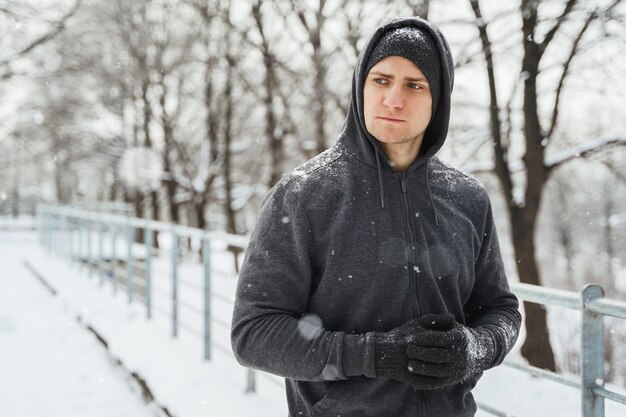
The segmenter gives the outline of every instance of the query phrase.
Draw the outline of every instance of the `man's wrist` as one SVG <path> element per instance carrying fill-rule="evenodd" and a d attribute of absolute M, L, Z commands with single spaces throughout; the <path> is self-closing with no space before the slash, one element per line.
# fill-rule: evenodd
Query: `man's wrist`
<path fill-rule="evenodd" d="M 496 354 L 496 343 L 492 334 L 489 328 L 485 326 L 480 326 L 475 328 L 468 328 L 473 337 L 469 342 L 467 347 L 468 351 L 468 358 L 471 364 L 472 362 L 478 368 L 473 371 L 483 371 L 492 367 Z"/>
<path fill-rule="evenodd" d="M 343 371 L 346 376 L 364 376 L 372 378 L 376 377 L 375 366 L 375 332 L 370 332 L 365 334 L 348 334 L 344 335 L 343 353 Z"/>

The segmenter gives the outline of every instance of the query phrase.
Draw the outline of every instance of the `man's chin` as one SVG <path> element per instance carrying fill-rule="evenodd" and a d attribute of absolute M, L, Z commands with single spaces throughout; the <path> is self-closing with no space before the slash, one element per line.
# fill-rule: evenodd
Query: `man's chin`
<path fill-rule="evenodd" d="M 390 144 L 390 145 L 403 143 L 407 141 L 406 140 L 403 136 L 391 135 L 378 135 L 380 136 L 375 136 L 379 142 L 386 144 Z"/>

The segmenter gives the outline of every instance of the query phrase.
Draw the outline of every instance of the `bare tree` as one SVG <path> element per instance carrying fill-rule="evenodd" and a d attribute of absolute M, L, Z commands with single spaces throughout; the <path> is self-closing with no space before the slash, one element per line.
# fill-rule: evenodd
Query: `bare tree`
<path fill-rule="evenodd" d="M 220 51 L 214 46 L 216 42 L 215 35 L 215 27 L 221 24 L 219 17 L 222 8 L 221 1 L 203 0 L 194 1 L 190 3 L 200 17 L 203 29 L 200 35 L 200 40 L 205 51 L 204 68 L 205 73 L 203 90 L 204 104 L 206 110 L 205 123 L 206 132 L 204 153 L 208 152 L 208 157 L 200 162 L 208 166 L 200 167 L 202 186 L 200 191 L 194 196 L 193 200 L 198 227 L 204 229 L 206 225 L 205 213 L 208 202 L 212 193 L 215 180 L 220 175 L 222 162 L 222 155 L 220 135 L 222 108 L 222 102 L 219 98 L 221 91 L 216 88 L 216 81 L 220 59 Z"/>
<path fill-rule="evenodd" d="M 270 47 L 270 41 L 266 35 L 265 20 L 262 15 L 262 1 L 256 0 L 252 6 L 252 15 L 261 39 L 258 48 L 262 55 L 265 72 L 264 83 L 264 96 L 263 100 L 266 111 L 265 136 L 269 146 L 271 158 L 270 161 L 271 172 L 268 186 L 271 187 L 276 184 L 283 174 L 284 144 L 285 129 L 278 127 L 279 119 L 275 106 L 275 91 L 279 87 L 277 82 L 276 67 L 276 58 Z"/>
<path fill-rule="evenodd" d="M 312 49 L 312 53 L 310 57 L 313 68 L 313 88 L 312 107 L 313 111 L 314 135 L 316 144 L 316 148 L 308 152 L 307 157 L 309 158 L 324 151 L 327 147 L 327 139 L 325 126 L 326 116 L 326 106 L 327 100 L 326 81 L 328 54 L 323 50 L 322 39 L 322 34 L 327 19 L 326 10 L 327 0 L 318 0 L 317 6 L 311 10 L 307 10 L 302 2 L 291 2 L 293 10 L 299 21 L 307 36 L 307 41 Z"/>
<path fill-rule="evenodd" d="M 580 50 L 580 43 L 591 24 L 600 18 L 611 19 L 613 10 L 620 0 L 615 0 L 601 15 L 599 10 L 587 11 L 580 9 L 578 14 L 585 14 L 562 67 L 560 79 L 556 90 L 556 97 L 547 126 L 541 121 L 538 103 L 537 77 L 540 73 L 540 64 L 547 50 L 564 23 L 571 20 L 578 0 L 567 0 L 562 11 L 542 40 L 537 40 L 537 27 L 540 22 L 538 12 L 539 0 L 523 1 L 521 5 L 523 54 L 521 72 L 524 85 L 522 93 L 523 135 L 525 146 L 522 169 L 526 178 L 522 199 L 513 189 L 518 186 L 513 180 L 513 171 L 521 171 L 509 158 L 509 146 L 511 138 L 502 136 L 507 131 L 500 117 L 501 104 L 494 71 L 495 63 L 492 41 L 487 30 L 488 25 L 483 16 L 478 0 L 468 0 L 475 16 L 487 72 L 490 92 L 489 109 L 495 164 L 493 170 L 498 178 L 507 203 L 516 260 L 517 272 L 522 282 L 541 286 L 535 251 L 536 224 L 544 187 L 554 169 L 570 160 L 591 155 L 613 145 L 626 143 L 626 138 L 606 138 L 547 162 L 545 155 L 546 148 L 553 140 L 558 121 L 560 97 L 569 73 L 570 65 Z M 550 343 L 546 321 L 546 311 L 540 305 L 526 302 L 524 306 L 526 314 L 525 324 L 527 336 L 522 348 L 522 353 L 533 366 L 555 370 L 554 354 Z"/>
<path fill-rule="evenodd" d="M 233 88 L 234 76 L 236 65 L 236 60 L 231 48 L 232 44 L 231 34 L 234 32 L 230 14 L 231 15 L 230 4 L 225 13 L 224 19 L 229 29 L 226 35 L 225 42 L 226 46 L 225 50 L 227 66 L 226 75 L 226 85 L 224 93 L 225 108 L 224 119 L 224 143 L 225 141 L 223 172 L 226 198 L 224 202 L 225 206 L 226 222 L 226 231 L 233 234 L 237 234 L 236 213 L 233 206 L 233 187 L 231 155 L 231 146 L 233 139 L 233 112 L 234 103 Z M 238 256 L 241 251 L 240 248 L 229 245 L 228 249 L 234 254 L 234 269 L 238 274 L 239 268 Z"/>

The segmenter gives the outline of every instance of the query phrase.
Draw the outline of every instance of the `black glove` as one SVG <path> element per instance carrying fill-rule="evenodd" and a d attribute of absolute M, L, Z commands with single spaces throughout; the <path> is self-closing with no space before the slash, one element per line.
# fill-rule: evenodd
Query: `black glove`
<path fill-rule="evenodd" d="M 491 364 L 496 353 L 494 340 L 486 328 L 470 328 L 455 322 L 452 328 L 446 331 L 426 331 L 419 334 L 417 338 L 410 343 L 407 349 L 407 354 L 409 358 L 408 367 L 419 380 L 425 378 L 433 389 L 439 388 L 462 381 L 474 374 L 488 368 Z"/>
<path fill-rule="evenodd" d="M 375 370 L 377 378 L 385 378 L 408 382 L 417 389 L 430 389 L 431 384 L 439 382 L 439 378 L 433 378 L 429 376 L 414 373 L 409 370 L 409 358 L 407 354 L 407 348 L 417 342 L 423 333 L 429 334 L 437 331 L 432 329 L 438 329 L 445 331 L 453 329 L 455 321 L 453 316 L 449 314 L 431 314 L 408 322 L 386 333 L 377 333 L 375 345 Z"/>

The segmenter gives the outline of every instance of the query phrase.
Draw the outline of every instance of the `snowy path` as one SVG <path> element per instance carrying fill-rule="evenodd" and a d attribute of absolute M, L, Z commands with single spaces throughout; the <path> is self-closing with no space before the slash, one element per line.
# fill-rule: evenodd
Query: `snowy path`
<path fill-rule="evenodd" d="M 9 235 L 3 232 L 0 236 L 0 252 L 2 259 L 0 263 L 0 375 L 0 416 L 44 416 L 48 417 L 61 416 L 102 417 L 127 416 L 147 417 L 156 415 L 143 403 L 139 393 L 133 391 L 124 374 L 110 360 L 103 346 L 75 320 L 74 316 L 58 298 L 51 295 L 28 271 L 22 263 L 23 251 L 31 245 L 28 239 L 14 238 L 8 239 Z"/>
<path fill-rule="evenodd" d="M 77 416 L 138 417 L 159 415 L 157 406 L 164 407 L 175 417 L 237 416 L 282 417 L 287 415 L 284 389 L 278 379 L 258 374 L 256 394 L 245 394 L 246 372 L 226 349 L 229 345 L 229 332 L 221 326 L 213 328 L 215 341 L 221 348 L 214 348 L 212 361 L 203 360 L 200 339 L 182 329 L 178 338 L 172 338 L 169 319 L 156 311 L 153 320 L 147 321 L 144 304 L 137 302 L 129 305 L 123 288 L 114 295 L 109 281 L 102 288 L 96 276 L 88 279 L 86 270 L 81 270 L 64 258 L 46 252 L 39 246 L 35 232 L 2 232 L 0 236 L 0 382 L 0 417 Z M 109 364 L 104 348 L 74 320 L 77 315 L 106 339 L 111 356 L 121 360 L 128 371 L 138 373 L 147 383 L 157 402 L 147 406 L 143 404 L 140 394 L 133 392 L 118 369 L 118 387 L 111 387 L 115 366 Z M 22 259 L 27 259 L 59 293 L 57 297 L 51 296 L 23 265 Z M 159 271 L 170 271 L 162 261 L 155 259 L 154 285 L 166 291 L 168 287 Z M 214 290 L 223 293 L 231 290 L 234 281 L 219 274 L 214 274 Z M 214 315 L 227 322 L 233 307 L 224 302 L 215 304 Z M 200 277 L 199 271 L 181 264 L 180 272 L 181 280 L 189 281 Z M 231 258 L 217 252 L 213 265 L 218 271 L 233 263 Z M 12 377 L 30 362 L 34 371 L 17 384 Z M 180 319 L 194 327 L 200 323 L 183 308 Z M 85 339 L 90 344 L 74 347 L 67 343 L 75 337 Z M 181 286 L 181 299 L 192 303 L 198 300 L 184 300 L 195 291 L 185 292 L 190 286 Z M 167 310 L 167 299 L 155 297 L 155 306 Z M 21 326 L 29 330 L 17 331 L 17 319 L 22 316 L 26 318 Z M 94 364 L 98 361 L 96 357 L 109 369 L 108 374 Z M 75 330 L 76 336 L 71 336 L 62 330 L 66 327 Z M 119 390 L 125 391 L 126 397 L 117 396 Z M 50 338 L 44 339 L 38 332 L 49 334 Z M 85 404 L 93 403 L 93 414 Z M 38 380 L 38 386 L 25 381 Z M 4 349 L 11 342 L 10 352 Z M 14 398 L 9 403 L 4 398 Z"/>

